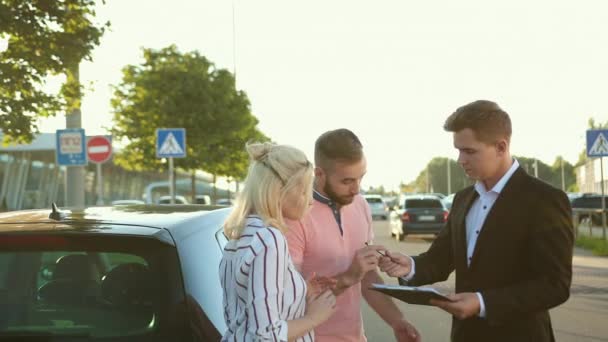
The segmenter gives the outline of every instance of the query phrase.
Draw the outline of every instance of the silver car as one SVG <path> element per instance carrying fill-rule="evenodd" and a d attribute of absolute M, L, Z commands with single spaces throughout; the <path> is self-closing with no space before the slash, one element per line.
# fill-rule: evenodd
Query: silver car
<path fill-rule="evenodd" d="M 388 207 L 380 195 L 363 195 L 370 207 L 373 220 L 377 218 L 384 220 L 388 219 L 389 212 Z"/>

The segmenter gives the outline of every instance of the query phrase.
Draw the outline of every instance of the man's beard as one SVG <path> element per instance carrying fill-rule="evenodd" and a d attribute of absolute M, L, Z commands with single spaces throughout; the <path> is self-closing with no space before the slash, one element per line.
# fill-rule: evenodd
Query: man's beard
<path fill-rule="evenodd" d="M 328 182 L 326 182 L 323 189 L 324 192 L 327 196 L 330 199 L 334 202 L 341 206 L 344 206 L 350 204 L 354 199 L 354 195 L 340 196 L 334 192 Z"/>

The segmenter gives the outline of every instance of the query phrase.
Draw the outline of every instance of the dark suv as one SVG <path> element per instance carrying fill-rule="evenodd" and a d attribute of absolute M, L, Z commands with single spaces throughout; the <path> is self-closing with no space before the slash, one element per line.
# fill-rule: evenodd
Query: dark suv
<path fill-rule="evenodd" d="M 391 235 L 395 236 L 398 240 L 403 240 L 406 235 L 411 234 L 432 234 L 437 235 L 444 226 L 448 216 L 448 211 L 439 197 L 430 195 L 422 195 L 418 196 L 405 197 L 397 210 L 391 213 Z"/>
<path fill-rule="evenodd" d="M 602 208 L 602 196 L 598 194 L 583 194 L 582 196 L 576 197 L 571 200 L 571 205 L 572 209 L 585 209 L 596 210 Z M 600 213 L 585 213 L 583 212 L 578 214 L 579 222 L 591 217 L 591 221 L 593 225 L 602 225 L 602 219 Z M 604 196 L 606 205 L 608 208 L 608 196 Z"/>
<path fill-rule="evenodd" d="M 221 228 L 230 209 L 185 205 L 125 206 L 107 208 L 99 207 L 78 211 L 60 211 L 41 210 L 3 213 L 0 217 L 0 340 L 83 341 L 102 339 L 106 341 L 218 341 L 226 328 L 223 316 L 222 292 L 219 280 L 218 269 L 226 239 Z"/>

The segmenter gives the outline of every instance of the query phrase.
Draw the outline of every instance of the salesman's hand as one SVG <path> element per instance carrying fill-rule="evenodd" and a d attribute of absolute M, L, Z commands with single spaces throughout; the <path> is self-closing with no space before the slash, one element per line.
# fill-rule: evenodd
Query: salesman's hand
<path fill-rule="evenodd" d="M 480 304 L 479 299 L 476 293 L 460 293 L 447 296 L 453 301 L 431 300 L 430 304 L 438 307 L 451 314 L 458 319 L 461 320 L 475 316 L 479 315 L 480 311 Z"/>
<path fill-rule="evenodd" d="M 390 324 L 393 329 L 397 342 L 421 342 L 421 337 L 419 333 L 415 327 L 405 319 L 401 319 Z"/>
<path fill-rule="evenodd" d="M 410 257 L 400 253 L 387 251 L 386 256 L 381 258 L 379 264 L 380 270 L 392 277 L 402 277 L 408 275 L 411 271 L 412 266 Z"/>

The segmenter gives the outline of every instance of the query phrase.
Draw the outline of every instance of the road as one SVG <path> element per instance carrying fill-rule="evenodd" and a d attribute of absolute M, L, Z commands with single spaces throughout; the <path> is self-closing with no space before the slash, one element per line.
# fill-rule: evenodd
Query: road
<path fill-rule="evenodd" d="M 576 342 L 608 341 L 608 257 L 596 257 L 583 250 L 576 249 L 573 261 L 573 281 L 570 298 L 566 303 L 550 311 L 557 341 Z M 451 321 L 450 315 L 434 307 L 419 306 L 398 302 L 399 306 L 406 316 L 417 328 L 423 337 L 423 341 L 449 341 L 449 336 Z M 374 228 L 376 236 L 375 243 L 383 245 L 392 250 L 396 250 L 415 255 L 427 250 L 433 240 L 420 236 L 408 237 L 404 242 L 397 242 L 394 238 L 390 238 L 388 225 L 387 221 L 374 221 Z M 369 341 L 394 341 L 392 330 L 363 302 L 362 309 L 366 333 Z M 447 281 L 432 285 L 443 292 L 448 293 L 453 292 L 454 284 L 454 274 Z M 396 280 L 389 277 L 384 277 L 385 282 L 395 284 Z"/>

